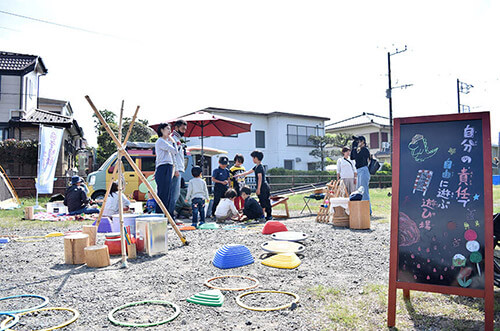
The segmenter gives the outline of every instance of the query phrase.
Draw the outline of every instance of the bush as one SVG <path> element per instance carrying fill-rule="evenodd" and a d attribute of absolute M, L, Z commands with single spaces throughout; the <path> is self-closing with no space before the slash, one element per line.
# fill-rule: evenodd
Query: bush
<path fill-rule="evenodd" d="M 385 171 L 391 173 L 392 171 L 392 167 L 390 163 L 386 162 L 385 161 L 381 168 L 381 171 Z"/>
<path fill-rule="evenodd" d="M 296 170 L 290 170 L 282 168 L 273 168 L 268 170 L 267 174 L 270 176 L 269 181 L 273 191 L 307 184 L 312 183 L 326 182 L 336 178 L 336 172 L 332 171 L 322 171 L 316 170 L 312 171 Z M 287 176 L 285 177 L 271 177 L 273 176 Z"/>
<path fill-rule="evenodd" d="M 24 163 L 33 165 L 37 164 L 38 160 L 38 142 L 34 140 L 23 140 L 7 139 L 0 142 L 0 162 L 5 163 L 11 161 Z"/>

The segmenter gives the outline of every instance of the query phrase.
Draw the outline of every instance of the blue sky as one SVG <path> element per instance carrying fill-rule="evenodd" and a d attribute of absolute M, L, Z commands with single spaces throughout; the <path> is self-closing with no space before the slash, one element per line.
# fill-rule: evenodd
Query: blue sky
<path fill-rule="evenodd" d="M 410 88 L 393 91 L 394 117 L 452 113 L 457 111 L 456 78 L 475 86 L 470 93 L 461 95 L 462 103 L 470 106 L 472 111 L 490 111 L 492 115 L 492 141 L 497 144 L 500 127 L 500 49 L 496 40 L 500 25 L 500 3 L 491 1 L 259 1 L 93 1 L 78 2 L 49 0 L 43 1 L 1 0 L 0 10 L 11 12 L 97 32 L 92 33 L 45 24 L 0 13 L 0 50 L 41 55 L 48 69 L 49 74 L 41 79 L 40 96 L 70 101 L 89 141 L 95 144 L 90 108 L 83 97 L 88 94 L 97 106 L 118 112 L 121 100 L 125 98 L 126 114 L 130 117 L 136 105 L 142 106 L 138 116 L 154 123 L 209 106 L 263 112 L 279 111 L 327 116 L 336 121 L 365 111 L 388 116 L 388 102 L 384 95 L 387 84 L 387 54 L 408 45 L 408 51 L 391 57 L 393 85 L 414 84 Z"/>

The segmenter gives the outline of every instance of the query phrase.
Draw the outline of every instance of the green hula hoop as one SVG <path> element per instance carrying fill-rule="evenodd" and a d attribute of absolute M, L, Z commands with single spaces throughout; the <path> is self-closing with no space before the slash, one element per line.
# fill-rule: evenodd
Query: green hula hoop
<path fill-rule="evenodd" d="M 114 324 L 119 326 L 130 327 L 148 327 L 161 325 L 173 321 L 180 313 L 180 308 L 175 304 L 167 301 L 159 300 L 146 300 L 144 301 L 132 302 L 121 306 L 114 309 L 108 314 L 108 319 Z M 175 310 L 173 314 L 166 319 L 159 322 L 148 323 L 142 324 L 131 323 L 127 323 L 116 320 L 113 316 L 117 311 L 133 306 L 141 305 L 147 303 L 158 304 L 170 306 Z"/>

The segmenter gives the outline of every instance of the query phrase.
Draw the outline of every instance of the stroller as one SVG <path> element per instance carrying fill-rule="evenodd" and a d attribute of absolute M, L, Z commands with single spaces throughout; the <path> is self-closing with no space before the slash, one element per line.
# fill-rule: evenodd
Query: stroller
<path fill-rule="evenodd" d="M 493 216 L 494 234 L 494 250 L 498 245 L 500 248 L 500 213 L 498 213 Z M 495 286 L 500 287 L 500 256 L 494 256 L 494 282 Z"/>

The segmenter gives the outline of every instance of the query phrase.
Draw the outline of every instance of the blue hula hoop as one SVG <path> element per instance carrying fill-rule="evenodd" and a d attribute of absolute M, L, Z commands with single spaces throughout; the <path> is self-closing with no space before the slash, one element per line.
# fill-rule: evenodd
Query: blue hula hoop
<path fill-rule="evenodd" d="M 21 295 L 17 295 L 0 298 L 0 301 L 16 298 L 25 297 L 31 297 L 38 298 L 44 300 L 42 303 L 37 306 L 18 310 L 6 311 L 0 311 L 0 315 L 5 315 L 18 314 L 23 312 L 27 312 L 38 309 L 44 307 L 48 304 L 49 300 L 47 297 L 37 295 L 27 294 L 23 294 Z"/>
<path fill-rule="evenodd" d="M 19 317 L 18 315 L 10 314 L 0 314 L 0 316 L 3 315 L 8 316 L 13 318 L 13 319 L 10 323 L 10 324 L 3 326 L 5 327 L 0 327 L 0 331 L 8 330 L 9 329 L 15 325 L 19 321 Z"/>

